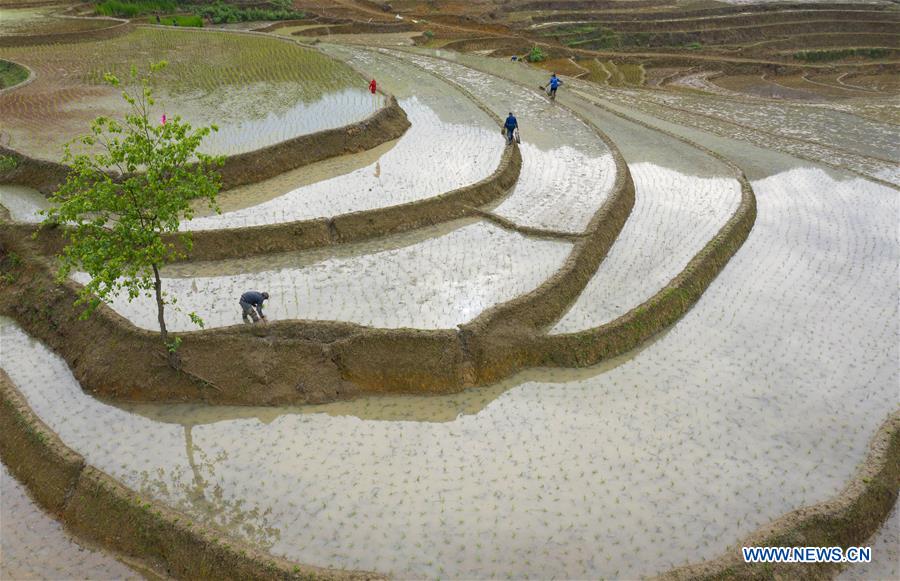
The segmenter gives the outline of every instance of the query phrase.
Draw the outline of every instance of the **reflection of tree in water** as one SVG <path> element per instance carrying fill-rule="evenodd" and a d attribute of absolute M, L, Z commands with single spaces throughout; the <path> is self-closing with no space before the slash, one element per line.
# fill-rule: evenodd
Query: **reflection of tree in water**
<path fill-rule="evenodd" d="M 145 471 L 140 472 L 140 493 L 165 501 L 171 506 L 191 516 L 201 522 L 247 541 L 264 550 L 270 549 L 281 537 L 280 529 L 270 524 L 271 507 L 261 512 L 258 506 L 248 510 L 244 499 L 233 500 L 226 497 L 221 486 L 216 484 L 215 465 L 227 459 L 228 453 L 223 450 L 213 458 L 194 445 L 192 433 L 193 424 L 184 424 L 185 450 L 191 474 L 187 475 L 180 467 L 167 472 L 160 468 L 155 478 Z"/>

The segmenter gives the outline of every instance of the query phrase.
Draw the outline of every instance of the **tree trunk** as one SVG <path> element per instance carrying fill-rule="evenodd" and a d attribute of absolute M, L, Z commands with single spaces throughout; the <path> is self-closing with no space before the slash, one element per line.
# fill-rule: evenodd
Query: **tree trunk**
<path fill-rule="evenodd" d="M 176 369 L 181 368 L 180 359 L 176 351 L 170 349 L 167 327 L 165 322 L 164 305 L 162 294 L 162 286 L 161 279 L 157 265 L 153 263 L 152 267 L 154 274 L 154 289 L 158 312 L 158 321 L 160 328 L 161 338 L 167 353 L 168 362 L 170 366 Z"/>

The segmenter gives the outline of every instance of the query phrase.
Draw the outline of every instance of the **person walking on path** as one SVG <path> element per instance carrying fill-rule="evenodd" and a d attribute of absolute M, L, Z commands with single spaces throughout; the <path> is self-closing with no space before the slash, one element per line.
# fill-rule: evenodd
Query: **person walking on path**
<path fill-rule="evenodd" d="M 244 323 L 250 323 L 250 318 L 255 323 L 259 322 L 260 318 L 265 323 L 267 319 L 263 312 L 263 302 L 269 298 L 268 292 L 247 291 L 240 296 L 239 303 L 242 309 L 242 318 Z"/>
<path fill-rule="evenodd" d="M 515 133 L 518 129 L 518 124 L 516 118 L 511 111 L 505 121 L 504 126 L 505 136 L 506 134 L 507 145 L 511 144 L 515 136 Z"/>
<path fill-rule="evenodd" d="M 561 83 L 562 85 L 562 80 L 557 77 L 556 73 L 552 73 L 551 77 L 548 84 L 548 93 L 551 99 L 551 100 L 555 100 L 556 93 L 558 88 Z"/>

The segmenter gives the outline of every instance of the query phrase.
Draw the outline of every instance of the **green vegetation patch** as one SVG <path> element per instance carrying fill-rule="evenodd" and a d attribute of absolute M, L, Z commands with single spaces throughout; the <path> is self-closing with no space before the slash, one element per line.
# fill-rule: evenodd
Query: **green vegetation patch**
<path fill-rule="evenodd" d="M 174 0 L 104 0 L 102 3 L 98 4 L 96 9 L 97 13 L 103 15 L 130 18 L 146 14 L 156 13 L 165 14 L 173 12 L 178 9 L 178 3 Z"/>
<path fill-rule="evenodd" d="M 184 27 L 203 27 L 204 23 L 203 18 L 197 15 L 173 15 L 171 16 L 161 16 L 157 21 L 157 18 L 152 16 L 148 18 L 148 22 L 171 26 Z"/>
<path fill-rule="evenodd" d="M 316 102 L 323 94 L 340 92 L 353 87 L 365 87 L 368 83 L 346 64 L 315 51 L 275 38 L 214 32 L 201 34 L 173 27 L 141 27 L 121 36 L 97 42 L 62 45 L 57 44 L 23 47 L 5 47 L 0 50 L 0 57 L 32 63 L 39 68 L 67 71 L 66 86 L 75 88 L 78 84 L 108 87 L 103 76 L 109 72 L 121 78 L 128 78 L 131 67 L 145 68 L 151 63 L 165 60 L 170 64 L 155 77 L 156 86 L 168 97 L 201 95 L 211 103 L 219 103 L 225 90 L 234 95 L 247 95 L 242 109 L 222 111 L 218 119 L 252 116 L 303 102 Z M 193 107 L 208 106 L 194 98 Z"/>
<path fill-rule="evenodd" d="M 534 45 L 529 53 L 525 59 L 529 62 L 540 62 L 545 61 L 547 57 L 540 46 Z"/>
<path fill-rule="evenodd" d="M 18 84 L 24 81 L 28 78 L 29 74 L 28 70 L 24 67 L 12 62 L 4 60 L 0 60 L 0 89 L 4 89 Z"/>
<path fill-rule="evenodd" d="M 818 50 L 797 52 L 793 55 L 795 59 L 807 62 L 825 62 L 857 57 L 873 59 L 885 58 L 891 53 L 891 49 L 881 48 L 848 48 L 846 49 Z"/>
<path fill-rule="evenodd" d="M 214 23 L 232 23 L 248 21 L 273 21 L 305 18 L 305 13 L 294 10 L 291 0 L 271 0 L 264 6 L 240 7 L 220 1 L 210 4 L 195 5 L 185 2 L 180 4 L 174 0 L 105 0 L 97 6 L 97 14 L 128 18 L 133 18 L 144 15 L 164 15 L 176 13 L 187 13 L 159 19 L 161 24 L 198 27 L 202 25 L 202 20 L 207 19 Z"/>
<path fill-rule="evenodd" d="M 18 162 L 15 157 L 4 155 L 0 155 L 0 174 L 3 174 L 13 170 L 18 166 Z"/>
<path fill-rule="evenodd" d="M 268 2 L 273 8 L 265 8 L 253 7 L 241 8 L 220 2 L 208 5 L 194 6 L 190 8 L 194 13 L 215 23 L 232 23 L 250 21 L 268 21 L 304 19 L 306 13 L 293 10 L 291 0 L 276 0 Z"/>

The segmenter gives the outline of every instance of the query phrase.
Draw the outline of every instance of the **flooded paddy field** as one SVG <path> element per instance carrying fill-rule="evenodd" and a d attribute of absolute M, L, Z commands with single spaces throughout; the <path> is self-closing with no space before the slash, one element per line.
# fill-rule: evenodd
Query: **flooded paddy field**
<path fill-rule="evenodd" d="M 568 79 L 558 98 L 565 104 L 576 92 L 595 99 L 603 106 L 620 109 L 691 127 L 727 138 L 735 138 L 763 148 L 773 148 L 793 156 L 842 168 L 891 183 L 900 184 L 900 174 L 897 169 L 896 123 L 890 122 L 898 110 L 897 99 L 889 95 L 839 103 L 796 104 L 766 100 L 730 99 L 724 96 L 598 85 L 575 79 Z M 547 73 L 520 63 L 443 51 L 440 55 L 503 77 L 536 86 L 547 82 Z"/>
<path fill-rule="evenodd" d="M 0 464 L 0 553 L 0 578 L 12 580 L 39 579 L 118 579 L 138 580 L 144 578 L 108 554 L 84 546 L 76 540 L 52 517 L 41 510 L 29 496 L 25 488 L 10 474 L 5 465 Z"/>
<path fill-rule="evenodd" d="M 558 231 L 581 232 L 611 192 L 616 174 L 614 161 L 609 151 L 593 130 L 565 109 L 551 106 L 547 101 L 504 80 L 451 62 L 419 55 L 393 53 L 465 87 L 503 119 L 511 111 L 516 115 L 520 128 L 523 167 L 518 183 L 509 196 L 491 211 L 520 225 Z"/>
<path fill-rule="evenodd" d="M 387 80 L 382 84 L 397 96 L 412 125 L 394 145 L 362 167 L 330 177 L 320 174 L 320 179 L 255 204 L 257 186 L 244 188 L 251 196 L 239 195 L 245 201 L 241 208 L 188 221 L 181 228 L 188 230 L 220 229 L 277 223 L 332 216 L 411 202 L 435 196 L 486 179 L 497 169 L 504 146 L 497 123 L 451 85 L 430 74 L 387 57 L 356 49 L 342 51 L 339 55 L 355 66 L 379 79 L 402 78 L 402 84 Z M 305 170 L 293 173 L 299 177 Z"/>
<path fill-rule="evenodd" d="M 176 265 L 165 273 L 164 288 L 169 295 L 176 298 L 181 312 L 172 313 L 167 324 L 174 331 L 197 329 L 187 314 L 193 311 L 203 318 L 207 328 L 241 324 L 238 297 L 247 290 L 257 289 L 271 294 L 265 310 L 271 320 L 296 319 L 337 320 L 379 327 L 450 328 L 469 321 L 491 306 L 514 298 L 535 288 L 560 268 L 571 250 L 571 243 L 531 239 L 480 221 L 416 243 L 392 249 L 367 251 L 365 244 L 352 256 L 326 257 L 303 265 L 304 254 L 273 255 L 236 261 Z M 125 295 L 110 303 L 112 308 L 140 327 L 155 329 L 157 324 L 153 299 L 145 296 L 129 302 Z M 74 275 L 79 282 L 87 282 L 87 274 Z M 237 269 L 233 274 L 219 275 L 225 269 Z"/>
<path fill-rule="evenodd" d="M 232 417 L 225 411 L 168 408 L 164 423 L 103 404 L 82 393 L 62 362 L 13 326 L 4 326 L 5 368 L 41 417 L 88 460 L 134 487 L 280 555 L 308 563 L 369 569 L 404 577 L 637 577 L 716 555 L 747 533 L 792 509 L 826 499 L 841 489 L 866 451 L 868 438 L 896 404 L 898 326 L 896 196 L 884 186 L 801 165 L 752 182 L 759 200 L 759 219 L 744 247 L 680 323 L 639 352 L 602 368 L 577 371 L 536 371 L 520 375 L 486 398 L 480 389 L 469 392 L 478 403 L 468 408 L 456 394 L 451 405 L 465 413 L 447 421 L 416 421 L 414 408 L 434 409 L 434 399 L 393 398 L 384 401 L 384 418 L 397 418 L 402 399 L 410 410 L 403 419 L 376 419 L 382 400 L 360 400 L 360 418 L 348 402 L 339 412 Z"/>
<path fill-rule="evenodd" d="M 34 82 L 0 96 L 0 112 L 9 146 L 30 155 L 53 160 L 61 158 L 63 144 L 86 131 L 90 120 L 99 115 L 121 115 L 123 104 L 116 90 L 103 83 L 103 74 L 110 71 L 125 79 L 132 64 L 144 70 L 151 64 L 165 59 L 170 64 L 158 77 L 156 114 L 179 115 L 195 125 L 217 124 L 220 129 L 201 148 L 210 153 L 235 154 L 275 143 L 294 136 L 354 123 L 375 112 L 382 102 L 368 93 L 365 80 L 345 64 L 298 45 L 265 36 L 149 28 L 139 28 L 118 38 L 88 42 L 0 48 L 0 57 L 29 66 L 37 74 Z"/>
<path fill-rule="evenodd" d="M 624 314 L 648 299 L 685 268 L 687 264 L 716 234 L 737 208 L 740 201 L 740 185 L 735 178 L 698 178 L 673 171 L 647 162 L 629 165 L 636 188 L 634 208 L 629 219 L 608 255 L 577 301 L 553 329 L 554 333 L 573 332 L 599 326 Z"/>
<path fill-rule="evenodd" d="M 81 32 L 105 28 L 117 23 L 117 20 L 102 18 L 70 18 L 60 17 L 58 13 L 62 11 L 63 7 L 37 7 L 17 8 L 0 6 L 0 36 L 13 35 L 38 35 Z"/>
<path fill-rule="evenodd" d="M 8 211 L 11 219 L 18 222 L 37 223 L 44 219 L 40 212 L 50 207 L 50 202 L 45 196 L 36 190 L 28 187 L 8 184 L 0 184 L 0 205 Z"/>
<path fill-rule="evenodd" d="M 741 101 L 746 129 L 728 132 L 719 121 L 638 91 L 566 83 L 557 106 L 505 77 L 537 85 L 546 75 L 515 63 L 440 52 L 449 62 L 418 52 L 382 54 L 353 48 L 324 47 L 370 73 L 399 98 L 414 125 L 405 137 L 373 154 L 326 167 L 310 181 L 293 173 L 230 205 L 228 213 L 191 222 L 225 228 L 397 203 L 427 191 L 468 183 L 495 166 L 502 146 L 495 123 L 451 85 L 458 82 L 501 117 L 512 107 L 523 128 L 523 169 L 517 186 L 491 211 L 520 225 L 579 232 L 604 201 L 615 178 L 610 150 L 573 111 L 600 127 L 621 150 L 636 183 L 635 208 L 605 261 L 553 332 L 570 332 L 601 324 L 639 304 L 677 274 L 733 213 L 740 199 L 739 183 L 725 162 L 655 129 L 682 135 L 735 161 L 751 180 L 759 210 L 751 235 L 694 307 L 672 328 L 628 355 L 582 370 L 535 369 L 493 386 L 440 397 L 372 397 L 308 407 L 242 408 L 189 405 L 111 405 L 84 393 L 64 361 L 8 319 L 0 319 L 3 367 L 41 418 L 90 463 L 137 490 L 237 539 L 304 564 L 369 570 L 399 578 L 638 578 L 717 556 L 735 542 L 790 510 L 827 500 L 843 488 L 867 452 L 869 439 L 888 414 L 898 409 L 900 338 L 900 250 L 897 190 L 857 175 L 784 154 L 791 146 L 808 158 L 839 150 L 850 171 L 872 172 L 892 143 L 876 123 L 871 141 L 858 133 L 837 144 L 815 132 L 827 120 L 817 113 L 776 126 Z M 170 330 L 195 329 L 185 314 L 195 310 L 211 328 L 241 323 L 237 297 L 250 288 L 271 292 L 266 314 L 276 319 L 341 320 L 382 327 L 451 328 L 540 284 L 559 270 L 571 250 L 570 242 L 531 238 L 471 218 L 365 244 L 235 261 L 175 264 L 166 269 L 164 286 L 182 309 L 169 317 Z M 897 510 L 873 540 L 875 563 L 844 572 L 847 578 L 896 577 Z M 143 301 L 114 301 L 113 308 L 140 327 L 156 328 L 154 305 Z M 35 215 L 33 192 L 3 187 L 3 203 L 14 217 Z M 449 175 L 432 178 L 443 139 L 475 151 L 444 152 Z M 806 107 L 781 112 L 803 117 Z M 650 125 L 633 124 L 607 109 Z"/>

